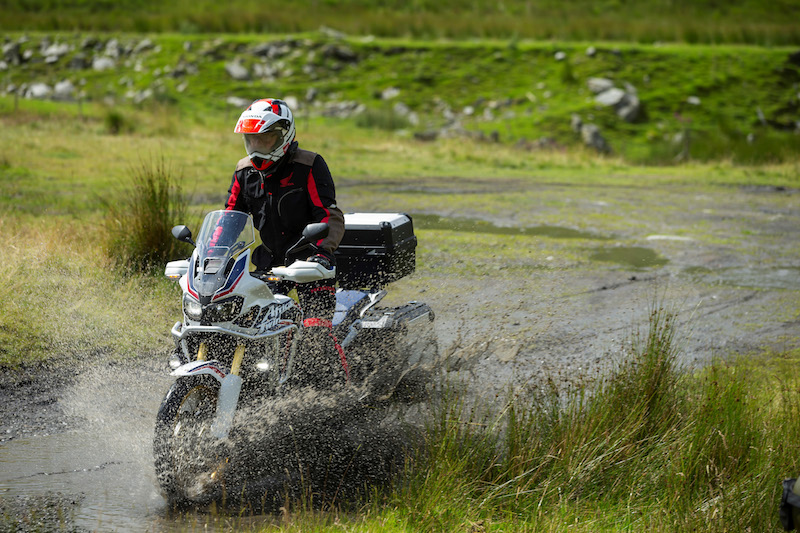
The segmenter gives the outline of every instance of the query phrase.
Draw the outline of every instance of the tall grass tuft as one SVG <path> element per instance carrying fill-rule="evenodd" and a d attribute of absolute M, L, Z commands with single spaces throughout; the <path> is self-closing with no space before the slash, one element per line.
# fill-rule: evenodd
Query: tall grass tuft
<path fill-rule="evenodd" d="M 115 266 L 124 272 L 156 272 L 169 260 L 188 255 L 185 245 L 176 240 L 171 234 L 171 227 L 184 221 L 188 206 L 188 199 L 183 192 L 179 182 L 163 159 L 142 163 L 131 170 L 131 190 L 126 192 L 116 203 L 107 203 L 106 227 L 108 240 L 107 255 Z"/>
<path fill-rule="evenodd" d="M 395 508 L 403 510 L 405 520 L 419 531 L 463 529 L 502 517 L 502 522 L 542 530 L 559 530 L 568 525 L 576 531 L 619 530 L 622 524 L 633 530 L 680 531 L 765 531 L 775 528 L 781 478 L 798 474 L 800 443 L 797 417 L 800 407 L 796 384 L 773 388 L 754 381 L 757 374 L 743 369 L 749 362 L 716 363 L 694 374 L 679 368 L 680 341 L 676 336 L 675 314 L 656 306 L 652 309 L 646 335 L 633 334 L 626 357 L 605 379 L 566 390 L 551 381 L 530 397 L 513 397 L 495 414 L 465 405 L 464 396 L 448 390 L 429 430 L 425 454 L 415 459 L 409 478 L 396 492 Z"/>

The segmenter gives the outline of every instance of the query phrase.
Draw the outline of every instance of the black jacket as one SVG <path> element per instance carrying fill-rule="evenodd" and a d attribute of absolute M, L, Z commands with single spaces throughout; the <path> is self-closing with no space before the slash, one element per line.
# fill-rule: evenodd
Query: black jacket
<path fill-rule="evenodd" d="M 334 260 L 333 254 L 344 234 L 344 216 L 336 204 L 334 184 L 329 170 L 322 156 L 299 148 L 294 142 L 288 153 L 279 163 L 271 174 L 262 173 L 254 168 L 247 157 L 240 160 L 233 175 L 226 208 L 250 213 L 263 244 L 254 251 L 253 262 L 258 268 L 265 270 L 283 264 L 286 251 L 300 238 L 302 231 L 307 224 L 317 222 L 328 222 L 330 229 L 329 236 L 317 243 L 329 259 Z M 306 252 L 304 258 L 312 253 Z"/>

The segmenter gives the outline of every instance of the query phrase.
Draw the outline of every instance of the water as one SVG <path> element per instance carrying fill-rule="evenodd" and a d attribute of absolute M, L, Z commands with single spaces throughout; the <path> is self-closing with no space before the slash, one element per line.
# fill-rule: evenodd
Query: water
<path fill-rule="evenodd" d="M 638 269 L 662 266 L 668 263 L 668 260 L 660 255 L 652 249 L 644 247 L 635 247 L 617 246 L 600 248 L 591 255 L 590 259 L 596 261 L 611 262 Z"/>
<path fill-rule="evenodd" d="M 487 221 L 467 218 L 447 218 L 436 215 L 418 214 L 413 214 L 412 217 L 415 229 L 443 230 L 467 233 L 477 233 L 507 235 L 534 236 L 564 239 L 608 240 L 610 237 L 595 233 L 587 232 L 559 226 L 542 225 L 529 227 L 499 226 Z"/>
<path fill-rule="evenodd" d="M 41 502 L 60 503 L 72 526 L 90 531 L 139 532 L 183 532 L 196 528 L 205 531 L 230 531 L 230 520 L 203 512 L 173 513 L 160 493 L 155 476 L 152 453 L 153 430 L 158 406 L 171 380 L 165 370 L 141 369 L 130 365 L 96 368 L 82 375 L 75 384 L 65 390 L 58 406 L 70 419 L 80 420 L 76 428 L 62 433 L 14 439 L 0 445 L 0 498 L 8 504 L 32 500 L 35 514 L 42 514 Z M 249 524 L 272 523 L 273 516 L 247 518 Z"/>
<path fill-rule="evenodd" d="M 174 512 L 159 491 L 153 464 L 152 443 L 156 412 L 162 397 L 172 380 L 164 370 L 143 369 L 128 365 L 97 368 L 81 375 L 76 384 L 66 389 L 57 407 L 72 420 L 79 420 L 75 429 L 60 433 L 13 439 L 0 445 L 0 498 L 7 503 L 27 501 L 37 515 L 57 506 L 68 519 L 67 526 L 89 531 L 148 532 L 225 531 L 235 528 L 274 525 L 277 519 L 272 509 L 262 511 L 252 506 L 263 494 L 255 494 L 230 508 L 231 517 L 207 507 Z M 310 391 L 284 400 L 274 400 L 250 418 L 245 410 L 239 429 L 240 443 L 248 443 L 232 456 L 231 465 L 246 473 L 248 486 L 265 487 L 278 465 L 280 473 L 294 467 L 313 477 L 316 466 L 322 469 L 318 476 L 336 478 L 334 498 L 342 498 L 348 485 L 362 487 L 365 480 L 374 483 L 387 478 L 389 461 L 401 465 L 405 426 L 385 423 L 398 415 L 395 407 L 382 412 L 373 405 L 363 406 L 355 399 L 360 395 L 348 389 L 348 393 L 325 395 Z M 314 492 L 327 499 L 326 493 L 310 485 Z M 303 457 L 303 465 L 291 463 Z"/>

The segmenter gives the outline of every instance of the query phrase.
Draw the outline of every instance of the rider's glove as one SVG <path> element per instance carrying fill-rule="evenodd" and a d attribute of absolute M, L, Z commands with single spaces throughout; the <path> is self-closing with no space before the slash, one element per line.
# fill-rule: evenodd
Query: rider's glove
<path fill-rule="evenodd" d="M 329 270 L 333 268 L 333 265 L 331 259 L 325 255 L 321 254 L 315 254 L 315 255 L 308 257 L 307 261 L 319 263 L 327 269 Z"/>

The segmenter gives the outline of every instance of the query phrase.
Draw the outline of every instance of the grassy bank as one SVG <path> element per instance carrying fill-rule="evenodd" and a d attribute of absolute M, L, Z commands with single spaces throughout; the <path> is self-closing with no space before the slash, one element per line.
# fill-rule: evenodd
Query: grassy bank
<path fill-rule="evenodd" d="M 246 101 L 269 94 L 290 98 L 300 122 L 325 118 L 371 132 L 391 132 L 400 137 L 476 139 L 491 146 L 516 147 L 520 153 L 577 149 L 582 146 L 581 134 L 574 129 L 573 116 L 597 126 L 614 156 L 636 164 L 672 165 L 689 161 L 730 161 L 736 164 L 766 164 L 794 161 L 800 150 L 798 127 L 800 68 L 791 48 L 665 45 L 578 41 L 535 42 L 510 39 L 460 42 L 360 39 L 334 39 L 319 33 L 287 35 L 147 35 L 150 44 L 133 53 L 146 36 L 133 34 L 64 34 L 54 35 L 31 34 L 20 46 L 20 54 L 32 54 L 29 60 L 0 72 L 3 87 L 15 89 L 0 101 L 0 112 L 31 106 L 15 97 L 35 83 L 72 83 L 72 94 L 53 109 L 75 108 L 83 114 L 88 102 L 110 106 L 105 118 L 108 128 L 124 133 L 137 131 L 136 109 L 168 116 L 159 127 L 162 134 L 179 134 L 187 125 L 232 122 Z M 635 119 L 622 120 L 613 106 L 601 105 L 588 85 L 591 78 L 604 78 L 639 99 L 640 106 Z M 119 45 L 113 67 L 97 70 L 90 67 L 92 58 L 104 57 L 113 37 Z M 40 54 L 47 41 L 68 45 L 69 51 L 53 63 Z M 235 80 L 225 69 L 233 62 L 248 71 L 248 79 Z M 228 132 L 231 127 L 224 123 L 218 131 Z M 9 34 L 16 41 L 22 34 Z"/>
<path fill-rule="evenodd" d="M 800 360 L 800 352 L 750 354 L 749 358 L 716 363 L 698 372 L 677 368 L 676 360 L 683 334 L 674 327 L 675 316 L 661 307 L 651 310 L 649 331 L 634 335 L 627 355 L 610 376 L 591 379 L 566 392 L 545 384 L 533 397 L 512 396 L 502 407 L 477 404 L 460 395 L 457 387 L 444 389 L 427 430 L 426 445 L 410 462 L 390 494 L 373 494 L 373 500 L 355 515 L 339 511 L 314 512 L 286 508 L 283 517 L 281 531 L 587 531 L 664 531 L 781 531 L 777 511 L 783 478 L 794 476 L 800 467 L 796 418 L 800 412 L 796 378 L 785 378 Z"/>
<path fill-rule="evenodd" d="M 378 2 L 371 0 L 326 1 L 304 0 L 292 4 L 290 8 L 280 2 L 237 0 L 223 4 L 206 0 L 191 2 L 183 0 L 166 4 L 152 0 L 127 0 L 123 2 L 30 0 L 25 2 L 9 0 L 3 3 L 4 16 L 0 21 L 0 29 L 9 30 L 71 31 L 75 30 L 152 32 L 177 31 L 187 33 L 210 32 L 245 32 L 276 33 L 313 31 L 324 25 L 351 34 L 424 38 L 499 38 L 628 40 L 641 42 L 674 41 L 709 43 L 798 44 L 800 32 L 793 22 L 800 18 L 800 7 L 795 1 L 787 0 L 766 4 L 752 0 L 739 0 L 722 4 L 712 1 L 658 0 L 630 3 L 611 0 L 558 2 L 551 0 L 532 2 L 514 0 L 498 3 L 487 0 L 457 1 Z"/>

